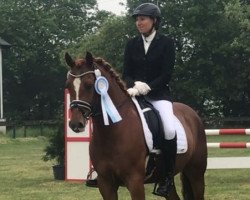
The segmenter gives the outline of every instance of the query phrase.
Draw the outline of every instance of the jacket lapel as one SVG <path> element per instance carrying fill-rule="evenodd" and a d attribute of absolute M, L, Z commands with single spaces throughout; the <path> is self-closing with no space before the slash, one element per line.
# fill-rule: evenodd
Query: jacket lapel
<path fill-rule="evenodd" d="M 154 38 L 151 43 L 147 52 L 147 54 L 155 47 L 158 42 L 160 38 L 158 33 L 156 31 L 156 34 Z"/>
<path fill-rule="evenodd" d="M 137 45 L 136 43 L 137 49 L 135 50 L 141 53 L 139 54 L 145 55 L 144 44 L 143 45 L 143 40 L 141 36 L 138 36 Z"/>

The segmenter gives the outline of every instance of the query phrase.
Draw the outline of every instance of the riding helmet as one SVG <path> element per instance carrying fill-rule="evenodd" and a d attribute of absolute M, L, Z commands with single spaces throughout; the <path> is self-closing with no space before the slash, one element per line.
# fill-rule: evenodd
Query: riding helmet
<path fill-rule="evenodd" d="M 158 6 L 152 3 L 144 3 L 140 5 L 134 10 L 134 11 L 132 15 L 132 17 L 136 18 L 136 17 L 141 15 L 142 16 L 148 16 L 152 18 L 156 18 L 156 21 L 155 28 L 158 29 L 161 18 L 161 12 Z"/>

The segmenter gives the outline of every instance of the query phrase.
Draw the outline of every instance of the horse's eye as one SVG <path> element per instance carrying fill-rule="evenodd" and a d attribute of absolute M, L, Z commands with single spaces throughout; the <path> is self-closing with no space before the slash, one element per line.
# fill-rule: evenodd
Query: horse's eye
<path fill-rule="evenodd" d="M 84 84 L 85 89 L 87 90 L 91 90 L 93 88 L 93 84 Z"/>

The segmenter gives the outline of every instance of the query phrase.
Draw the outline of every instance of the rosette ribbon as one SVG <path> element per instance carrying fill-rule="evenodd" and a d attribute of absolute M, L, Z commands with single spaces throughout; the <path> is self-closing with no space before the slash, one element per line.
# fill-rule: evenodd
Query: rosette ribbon
<path fill-rule="evenodd" d="M 105 77 L 100 75 L 100 71 L 99 70 L 95 70 L 96 78 L 95 85 L 95 89 L 97 93 L 101 96 L 101 104 L 103 116 L 104 123 L 105 125 L 109 125 L 109 121 L 108 116 L 109 116 L 112 122 L 115 123 L 121 121 L 122 119 L 118 111 L 112 101 L 108 93 L 109 84 L 106 78 Z"/>

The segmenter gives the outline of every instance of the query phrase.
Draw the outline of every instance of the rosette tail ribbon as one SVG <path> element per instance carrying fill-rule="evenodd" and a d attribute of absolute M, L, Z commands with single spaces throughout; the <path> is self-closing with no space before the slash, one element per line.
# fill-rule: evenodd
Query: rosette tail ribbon
<path fill-rule="evenodd" d="M 109 117 L 113 123 L 116 123 L 122 120 L 122 119 L 119 113 L 111 99 L 108 93 L 109 85 L 108 80 L 103 76 L 101 76 L 101 73 L 99 69 L 96 69 L 95 72 L 96 79 L 95 84 L 95 89 L 97 93 L 101 96 L 101 106 L 103 115 L 104 125 L 109 125 Z"/>

